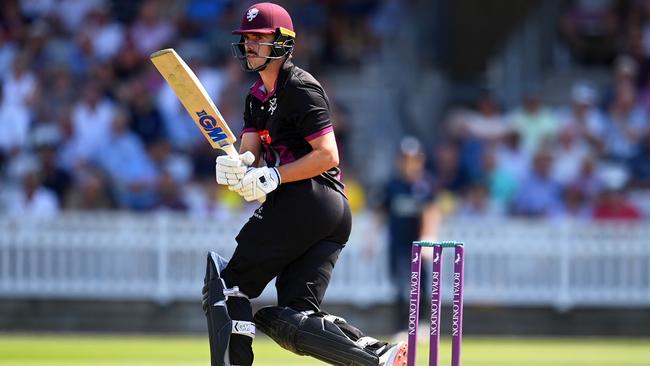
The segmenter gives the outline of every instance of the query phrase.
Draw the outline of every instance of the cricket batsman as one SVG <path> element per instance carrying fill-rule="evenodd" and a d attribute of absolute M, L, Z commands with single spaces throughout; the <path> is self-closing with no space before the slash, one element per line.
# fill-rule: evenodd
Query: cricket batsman
<path fill-rule="evenodd" d="M 227 261 L 214 252 L 209 253 L 203 295 L 203 308 L 207 317 L 212 366 L 232 365 L 249 366 L 253 363 L 252 341 L 257 327 L 285 349 L 300 355 L 309 355 L 332 365 L 367 366 L 396 366 L 406 362 L 406 343 L 389 344 L 367 336 L 341 318 L 322 311 L 320 307 L 337 259 L 349 237 L 351 226 L 351 213 L 340 177 L 338 152 L 331 120 L 328 97 L 319 83 L 312 75 L 293 64 L 291 59 L 296 37 L 290 16 L 285 9 L 273 3 L 259 3 L 249 7 L 243 16 L 240 28 L 232 32 L 240 37 L 239 42 L 232 44 L 233 52 L 245 71 L 258 73 L 259 78 L 246 97 L 239 158 L 221 156 L 216 159 L 216 180 L 250 201 L 264 201 L 236 236 L 237 246 L 231 259 Z M 253 315 L 249 299 L 257 298 L 272 278 L 276 278 L 277 306 L 264 307 Z"/>

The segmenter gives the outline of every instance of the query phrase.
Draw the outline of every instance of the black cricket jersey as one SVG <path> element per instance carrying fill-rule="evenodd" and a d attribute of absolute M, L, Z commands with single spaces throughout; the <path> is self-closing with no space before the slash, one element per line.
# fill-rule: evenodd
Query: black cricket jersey
<path fill-rule="evenodd" d="M 267 93 L 261 78 L 252 86 L 246 100 L 242 134 L 252 132 L 257 133 L 262 143 L 264 158 L 267 166 L 275 167 L 295 161 L 304 156 L 313 150 L 309 141 L 334 131 L 330 118 L 330 107 L 328 97 L 320 84 L 312 75 L 293 64 L 290 60 L 286 60 L 279 73 L 274 89 Z M 340 169 L 336 167 L 312 179 L 329 186 L 343 194 L 344 186 L 340 180 Z"/>

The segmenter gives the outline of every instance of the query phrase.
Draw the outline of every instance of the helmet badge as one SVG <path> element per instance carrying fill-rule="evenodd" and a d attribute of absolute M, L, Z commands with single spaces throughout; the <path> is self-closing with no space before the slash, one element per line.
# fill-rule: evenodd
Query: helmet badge
<path fill-rule="evenodd" d="M 259 11 L 257 8 L 252 8 L 247 11 L 246 17 L 249 22 L 251 21 L 258 15 Z"/>

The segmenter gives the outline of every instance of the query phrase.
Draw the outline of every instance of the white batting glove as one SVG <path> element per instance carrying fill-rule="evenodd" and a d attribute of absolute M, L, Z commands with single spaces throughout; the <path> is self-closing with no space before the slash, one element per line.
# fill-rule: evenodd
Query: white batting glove
<path fill-rule="evenodd" d="M 247 201 L 262 200 L 266 199 L 266 195 L 276 189 L 281 184 L 281 178 L 277 169 L 277 168 L 262 167 L 260 168 L 249 168 L 240 183 L 229 187 L 229 189 L 236 191 Z"/>
<path fill-rule="evenodd" d="M 240 183 L 250 165 L 254 162 L 255 158 L 251 152 L 248 151 L 236 158 L 226 155 L 220 156 L 216 158 L 215 172 L 217 183 L 219 184 L 231 186 Z"/>

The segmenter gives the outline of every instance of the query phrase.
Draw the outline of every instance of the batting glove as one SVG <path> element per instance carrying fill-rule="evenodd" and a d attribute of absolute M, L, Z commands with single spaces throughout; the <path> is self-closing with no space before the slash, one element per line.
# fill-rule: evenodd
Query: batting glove
<path fill-rule="evenodd" d="M 216 171 L 216 180 L 218 184 L 231 186 L 240 183 L 250 165 L 254 162 L 255 158 L 251 152 L 248 151 L 236 158 L 226 155 L 220 156 L 216 158 L 215 173 Z"/>
<path fill-rule="evenodd" d="M 266 199 L 266 195 L 276 189 L 281 184 L 281 178 L 277 168 L 262 167 L 260 168 L 249 168 L 241 181 L 241 185 L 237 184 L 229 187 L 232 191 L 237 191 L 247 201 L 262 200 Z"/>

